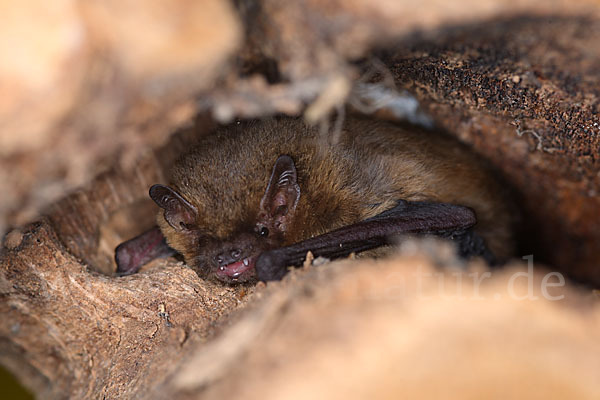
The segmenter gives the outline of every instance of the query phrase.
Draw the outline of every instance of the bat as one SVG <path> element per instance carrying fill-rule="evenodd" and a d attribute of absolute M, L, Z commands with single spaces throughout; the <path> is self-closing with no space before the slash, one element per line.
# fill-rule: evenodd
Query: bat
<path fill-rule="evenodd" d="M 204 138 L 172 166 L 170 185 L 155 184 L 150 188 L 149 195 L 158 206 L 157 227 L 118 246 L 116 250 L 117 271 L 120 275 L 134 273 L 151 259 L 180 253 L 188 265 L 203 277 L 227 283 L 280 280 L 290 267 L 302 265 L 307 252 L 332 259 L 391 245 L 404 234 L 432 234 L 455 241 L 462 256 L 480 256 L 492 263 L 505 260 L 514 253 L 514 215 L 510 197 L 489 166 L 465 145 L 443 133 L 381 121 L 356 117 L 347 118 L 336 143 L 331 143 L 314 128 L 305 125 L 301 119 L 281 117 L 267 120 L 241 122 L 221 128 Z"/>

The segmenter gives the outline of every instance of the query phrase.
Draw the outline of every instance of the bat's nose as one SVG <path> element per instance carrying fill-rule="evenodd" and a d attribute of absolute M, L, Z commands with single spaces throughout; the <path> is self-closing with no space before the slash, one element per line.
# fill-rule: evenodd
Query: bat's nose
<path fill-rule="evenodd" d="M 222 266 L 230 264 L 239 261 L 242 254 L 241 249 L 237 248 L 229 248 L 214 256 L 214 260 L 218 266 Z"/>

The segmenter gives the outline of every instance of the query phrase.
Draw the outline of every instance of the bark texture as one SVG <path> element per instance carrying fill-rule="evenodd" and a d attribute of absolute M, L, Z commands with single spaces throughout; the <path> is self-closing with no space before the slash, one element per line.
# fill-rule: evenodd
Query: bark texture
<path fill-rule="evenodd" d="M 470 144 L 488 158 L 504 173 L 506 181 L 513 185 L 520 200 L 524 215 L 523 253 L 532 253 L 577 279 L 600 285 L 598 258 L 600 251 L 600 37 L 600 19 L 587 17 L 534 17 L 524 16 L 449 29 L 434 40 L 418 40 L 386 58 L 399 85 L 417 93 L 422 105 L 438 124 Z"/>

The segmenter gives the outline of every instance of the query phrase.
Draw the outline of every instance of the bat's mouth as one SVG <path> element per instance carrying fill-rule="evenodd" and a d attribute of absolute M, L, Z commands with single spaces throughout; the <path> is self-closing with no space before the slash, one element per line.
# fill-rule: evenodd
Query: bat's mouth
<path fill-rule="evenodd" d="M 247 257 L 239 261 L 219 267 L 217 271 L 217 275 L 223 278 L 227 278 L 235 280 L 239 278 L 243 275 L 248 275 L 246 272 L 253 270 L 255 268 L 256 258 L 258 257 Z"/>

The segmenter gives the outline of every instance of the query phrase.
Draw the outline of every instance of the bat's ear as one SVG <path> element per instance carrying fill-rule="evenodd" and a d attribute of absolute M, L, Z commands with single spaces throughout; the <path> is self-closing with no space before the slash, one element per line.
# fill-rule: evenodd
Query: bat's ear
<path fill-rule="evenodd" d="M 164 213 L 165 220 L 175 229 L 179 231 L 187 230 L 196 222 L 197 216 L 197 211 L 195 207 L 174 190 L 167 186 L 156 184 L 151 187 L 149 191 L 150 196 L 158 206 L 165 210 Z"/>
<path fill-rule="evenodd" d="M 270 222 L 272 226 L 281 231 L 285 231 L 287 225 L 293 216 L 300 196 L 300 188 L 297 182 L 297 172 L 293 161 L 291 157 L 286 155 L 281 155 L 276 161 L 266 190 L 260 204 L 262 218 L 266 218 Z"/>

